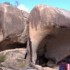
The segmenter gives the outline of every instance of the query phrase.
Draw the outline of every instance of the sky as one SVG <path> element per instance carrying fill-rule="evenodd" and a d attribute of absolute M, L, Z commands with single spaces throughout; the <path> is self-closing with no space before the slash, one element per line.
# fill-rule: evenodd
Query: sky
<path fill-rule="evenodd" d="M 34 8 L 33 7 L 37 6 L 35 5 L 43 4 L 51 6 L 65 9 L 70 11 L 70 0 L 0 0 L 0 3 L 6 2 L 10 2 L 11 4 L 15 5 L 16 1 L 20 2 L 19 3 L 19 6 L 24 6 L 22 7 L 26 8 L 26 10 L 30 11 Z"/>

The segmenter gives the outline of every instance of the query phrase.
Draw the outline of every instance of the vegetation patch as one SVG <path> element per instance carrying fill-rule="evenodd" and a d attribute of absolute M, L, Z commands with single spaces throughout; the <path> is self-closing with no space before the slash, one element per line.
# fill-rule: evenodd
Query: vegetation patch
<path fill-rule="evenodd" d="M 5 61 L 6 60 L 6 56 L 4 55 L 0 55 L 0 63 Z"/>
<path fill-rule="evenodd" d="M 27 62 L 25 58 L 20 64 L 20 66 L 19 64 L 20 68 L 22 68 L 26 66 L 27 64 Z"/>

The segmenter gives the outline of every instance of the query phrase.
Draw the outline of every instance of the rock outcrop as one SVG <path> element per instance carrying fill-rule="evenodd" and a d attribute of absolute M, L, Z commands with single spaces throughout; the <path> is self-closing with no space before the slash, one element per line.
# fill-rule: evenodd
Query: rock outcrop
<path fill-rule="evenodd" d="M 70 54 L 70 49 L 69 45 L 70 47 L 69 41 L 70 43 L 70 37 L 69 39 L 70 33 L 70 12 L 63 9 L 56 8 L 44 5 L 39 5 L 34 8 L 33 9 L 30 13 L 29 20 L 29 31 L 30 41 L 31 41 L 28 47 L 32 47 L 29 49 L 30 53 L 29 52 L 28 57 L 30 54 L 31 59 L 30 59 L 33 64 L 37 63 L 36 62 L 37 56 L 37 48 L 39 52 L 38 53 L 39 56 L 42 56 L 43 52 L 43 49 L 45 49 L 42 45 L 40 45 L 42 40 L 46 37 L 46 44 L 47 44 L 46 48 L 46 53 L 45 55 L 47 59 L 53 59 L 54 62 L 54 59 L 56 64 L 58 62 L 67 56 L 69 56 Z M 42 48 L 40 47 L 42 46 Z M 38 48 L 39 46 L 39 50 Z M 31 49 L 32 48 L 32 51 Z M 45 51 L 44 52 L 45 54 Z"/>
<path fill-rule="evenodd" d="M 3 3 L 4 4 L 0 4 L 0 46 L 1 44 L 0 48 L 3 49 L 6 47 L 6 48 L 8 47 L 4 45 L 15 43 L 14 42 L 24 43 L 23 44 L 26 42 L 27 38 L 27 26 L 28 26 L 27 22 L 29 14 L 28 12 L 19 10 L 19 9 L 14 6 L 13 6 L 9 4 Z"/>
<path fill-rule="evenodd" d="M 38 70 L 36 69 L 31 68 L 27 69 L 28 65 L 28 61 L 25 59 L 26 49 L 22 48 L 24 49 L 19 48 L 21 49 L 17 49 L 7 50 L 0 52 L 0 70 Z M 40 66 L 39 65 L 39 70 L 43 70 L 41 69 L 46 70 L 59 70 L 59 67 L 58 66 L 53 68 L 48 67 L 44 67 L 44 68 Z"/>

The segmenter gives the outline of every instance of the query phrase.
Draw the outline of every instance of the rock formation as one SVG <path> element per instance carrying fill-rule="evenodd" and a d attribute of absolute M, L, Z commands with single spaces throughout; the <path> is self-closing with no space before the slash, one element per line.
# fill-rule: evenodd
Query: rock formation
<path fill-rule="evenodd" d="M 63 9 L 61 9 L 57 8 L 44 5 L 39 5 L 34 8 L 33 9 L 30 14 L 29 19 L 29 38 L 30 36 L 29 41 L 28 49 L 30 46 L 31 48 L 27 50 L 29 50 L 28 57 L 26 58 L 30 58 L 30 62 L 32 62 L 34 66 L 35 62 L 36 64 L 37 55 L 37 48 L 39 52 L 38 55 L 41 55 L 42 56 L 44 48 L 43 45 L 41 49 L 41 41 L 44 42 L 42 41 L 46 36 L 46 46 L 47 44 L 46 51 L 46 56 L 45 54 L 46 58 L 56 59 L 55 60 L 56 64 L 58 62 L 65 57 L 69 55 L 70 55 L 70 49 L 69 45 L 70 47 L 69 41 L 70 43 L 69 35 L 70 37 L 70 12 Z"/>
<path fill-rule="evenodd" d="M 0 54 L 0 70 L 36 70 L 38 69 L 34 69 L 35 67 L 39 69 L 40 70 L 59 70 L 59 66 L 56 65 L 66 57 L 70 55 L 70 38 L 69 40 L 70 32 L 70 12 L 65 10 L 48 6 L 43 5 L 39 5 L 34 8 L 33 9 L 30 14 L 24 11 L 22 11 L 15 7 L 9 4 L 3 3 L 5 4 L 0 4 L 0 51 L 1 51 Z M 12 48 L 24 47 L 23 45 L 27 40 L 27 35 L 29 38 L 27 45 L 27 49 L 14 49 Z M 30 65 L 34 67 L 33 68 L 33 69 L 29 67 L 29 69 L 28 68 L 29 62 L 33 63 Z M 53 63 L 55 65 L 53 68 L 45 67 L 41 67 L 44 66 L 52 66 Z M 27 55 L 27 59 L 25 59 L 26 50 L 28 50 Z M 35 65 L 36 61 L 39 65 L 40 64 L 43 66 Z M 14 50 L 10 50 L 2 51 L 2 50 L 6 50 L 4 49 L 12 49 Z M 43 64 L 44 62 L 45 64 L 45 65 Z M 29 31 L 28 29 L 29 27 Z M 47 61 L 44 61 L 45 60 Z"/>

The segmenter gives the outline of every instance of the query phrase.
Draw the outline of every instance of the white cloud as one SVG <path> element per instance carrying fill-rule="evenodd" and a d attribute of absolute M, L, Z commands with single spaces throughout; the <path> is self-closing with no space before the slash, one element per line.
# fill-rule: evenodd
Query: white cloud
<path fill-rule="evenodd" d="M 21 4 L 16 7 L 23 11 L 25 11 L 29 13 L 30 11 L 22 4 Z"/>

